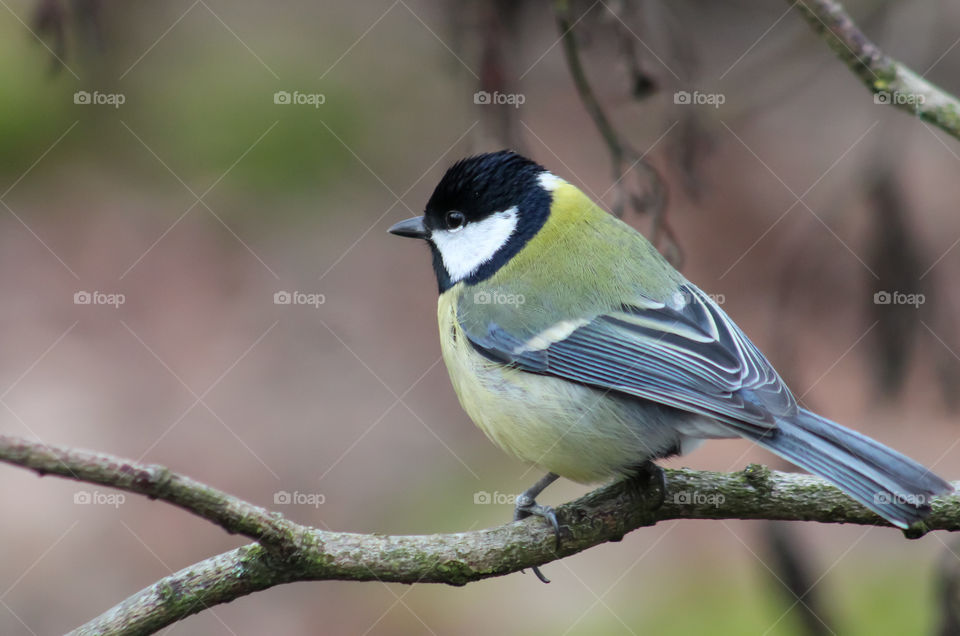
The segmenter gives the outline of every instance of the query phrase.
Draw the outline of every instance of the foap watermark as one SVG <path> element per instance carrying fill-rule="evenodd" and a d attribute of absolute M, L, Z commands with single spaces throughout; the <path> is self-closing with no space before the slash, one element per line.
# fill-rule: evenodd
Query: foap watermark
<path fill-rule="evenodd" d="M 124 93 L 105 93 L 98 91 L 89 92 L 83 90 L 79 90 L 74 93 L 73 100 L 74 104 L 83 105 L 109 105 L 118 108 L 125 103 L 126 99 Z"/>
<path fill-rule="evenodd" d="M 477 491 L 473 496 L 474 504 L 481 505 L 516 505 L 516 500 L 518 495 L 509 493 L 501 493 L 498 491 L 491 493 L 487 491 Z"/>
<path fill-rule="evenodd" d="M 521 305 L 525 303 L 525 296 L 521 294 L 506 293 L 494 291 L 479 291 L 474 293 L 474 304 L 483 305 L 493 304 L 496 305 Z"/>
<path fill-rule="evenodd" d="M 509 105 L 518 108 L 525 103 L 525 95 L 520 93 L 502 93 L 498 91 L 490 92 L 481 90 L 474 93 L 473 99 L 475 104 L 480 105 Z"/>
<path fill-rule="evenodd" d="M 308 505 L 317 508 L 325 503 L 325 495 L 321 493 L 305 493 L 298 491 L 289 492 L 280 490 L 274 493 L 273 498 L 274 505 Z"/>
<path fill-rule="evenodd" d="M 925 295 L 921 293 L 907 293 L 896 291 L 878 291 L 873 295 L 874 304 L 881 305 L 909 305 L 917 308 L 925 303 Z"/>
<path fill-rule="evenodd" d="M 73 503 L 77 505 L 106 505 L 118 508 L 125 503 L 126 497 L 124 493 L 117 493 L 81 490 L 74 493 L 73 498 Z"/>
<path fill-rule="evenodd" d="M 273 96 L 274 104 L 283 105 L 308 105 L 318 109 L 320 105 L 325 104 L 325 95 L 321 93 L 306 93 L 298 91 L 276 91 Z"/>
<path fill-rule="evenodd" d="M 926 96 L 922 94 L 914 94 L 912 93 L 879 91 L 873 95 L 874 103 L 880 105 L 905 105 L 914 106 L 926 104 Z"/>
<path fill-rule="evenodd" d="M 722 505 L 725 501 L 725 496 L 721 493 L 704 493 L 695 490 L 693 491 L 683 491 L 675 493 L 673 499 L 673 503 L 679 505 L 712 505 L 716 507 Z"/>
<path fill-rule="evenodd" d="M 274 305 L 300 305 L 311 306 L 316 308 L 325 303 L 325 295 L 321 293 L 309 293 L 298 291 L 279 291 L 274 293 L 273 298 Z"/>
<path fill-rule="evenodd" d="M 725 103 L 726 99 L 725 95 L 721 93 L 707 93 L 696 90 L 692 92 L 686 91 L 678 91 L 674 93 L 674 103 L 680 105 L 709 105 L 718 108 Z"/>
<path fill-rule="evenodd" d="M 907 494 L 899 493 L 881 492 L 875 494 L 873 498 L 875 504 L 881 505 L 892 504 L 904 504 L 912 506 L 925 506 L 930 504 L 930 500 L 925 495 L 908 493 Z"/>
<path fill-rule="evenodd" d="M 687 305 L 696 302 L 703 302 L 704 297 L 718 305 L 723 305 L 725 302 L 725 294 L 709 294 L 701 292 L 702 296 L 685 290 L 677 291 L 676 293 L 679 299 L 678 304 Z"/>
<path fill-rule="evenodd" d="M 108 305 L 117 308 L 125 303 L 125 295 L 121 293 L 108 293 L 97 291 L 91 292 L 82 290 L 74 293 L 73 298 L 74 305 Z"/>

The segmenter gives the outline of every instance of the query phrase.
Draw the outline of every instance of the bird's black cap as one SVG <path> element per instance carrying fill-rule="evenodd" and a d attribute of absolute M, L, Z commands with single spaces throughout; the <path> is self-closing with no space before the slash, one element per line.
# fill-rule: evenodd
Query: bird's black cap
<path fill-rule="evenodd" d="M 450 210 L 461 211 L 466 217 L 467 222 L 476 221 L 496 212 L 517 206 L 522 208 L 531 196 L 535 197 L 543 191 L 537 179 L 546 169 L 535 162 L 509 150 L 478 155 L 460 160 L 449 168 L 435 189 L 426 206 L 425 224 L 428 228 L 442 227 L 443 216 Z"/>
<path fill-rule="evenodd" d="M 508 149 L 470 157 L 459 161 L 449 168 L 435 189 L 426 206 L 423 224 L 427 231 L 445 226 L 445 214 L 454 210 L 462 213 L 467 223 L 479 221 L 493 214 L 516 207 L 518 211 L 518 225 L 512 237 L 493 257 L 464 281 L 468 284 L 474 284 L 488 278 L 515 255 L 543 225 L 549 215 L 552 196 L 540 183 L 539 178 L 547 170 L 533 161 Z M 434 266 L 441 292 L 450 287 L 451 282 L 436 246 L 431 243 Z"/>

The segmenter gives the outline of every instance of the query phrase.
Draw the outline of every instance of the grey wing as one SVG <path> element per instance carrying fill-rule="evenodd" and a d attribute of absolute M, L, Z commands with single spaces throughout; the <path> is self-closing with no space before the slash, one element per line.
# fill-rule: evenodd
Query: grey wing
<path fill-rule="evenodd" d="M 523 341 L 492 323 L 485 334 L 466 334 L 474 346 L 486 356 L 531 372 L 546 374 L 664 404 L 717 419 L 737 428 L 759 434 L 776 427 L 775 418 L 794 414 L 798 410 L 794 397 L 767 360 L 728 317 L 696 287 L 689 285 L 680 290 L 685 301 L 673 307 L 651 302 L 627 306 L 568 329 L 553 329 Z"/>

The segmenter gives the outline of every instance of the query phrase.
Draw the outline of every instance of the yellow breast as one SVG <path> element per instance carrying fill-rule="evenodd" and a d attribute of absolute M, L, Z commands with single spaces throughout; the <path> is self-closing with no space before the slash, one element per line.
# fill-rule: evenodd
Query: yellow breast
<path fill-rule="evenodd" d="M 487 359 L 475 350 L 460 327 L 456 315 L 456 301 L 462 291 L 462 283 L 441 294 L 438 305 L 438 319 L 442 352 L 452 383 L 464 410 L 489 439 L 509 453 L 569 479 L 583 483 L 599 482 L 626 472 L 652 454 L 648 445 L 651 440 L 640 439 L 637 434 L 638 409 L 634 402 L 616 398 L 592 388 L 550 376 L 528 373 Z"/>

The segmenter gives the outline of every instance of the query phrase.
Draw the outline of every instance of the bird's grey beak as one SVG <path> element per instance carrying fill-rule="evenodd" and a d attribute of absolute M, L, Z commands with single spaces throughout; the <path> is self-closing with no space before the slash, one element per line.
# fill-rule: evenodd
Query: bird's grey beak
<path fill-rule="evenodd" d="M 404 237 L 426 239 L 430 237 L 430 231 L 424 226 L 424 216 L 419 216 L 402 221 L 392 226 L 388 231 L 389 233 Z"/>

